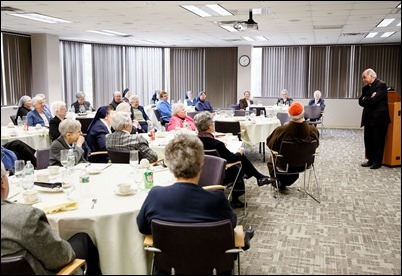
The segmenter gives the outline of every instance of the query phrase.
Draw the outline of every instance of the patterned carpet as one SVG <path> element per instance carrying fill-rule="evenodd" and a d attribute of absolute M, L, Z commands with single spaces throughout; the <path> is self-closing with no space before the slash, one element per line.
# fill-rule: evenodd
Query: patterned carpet
<path fill-rule="evenodd" d="M 364 161 L 363 130 L 326 129 L 320 141 L 319 154 L 315 162 L 316 171 L 321 189 L 321 205 L 298 190 L 296 186 L 302 183 L 303 177 L 281 194 L 279 205 L 270 186 L 258 187 L 254 178 L 246 181 L 247 188 L 248 214 L 238 222 L 246 227 L 250 225 L 255 228 L 255 234 L 249 250 L 241 254 L 241 274 L 251 275 L 284 274 L 386 274 L 401 275 L 401 168 L 382 167 L 376 171 L 361 167 L 360 163 Z M 258 152 L 258 147 L 247 149 L 246 154 L 260 171 L 267 174 L 266 164 L 262 162 L 262 157 Z M 241 214 L 241 209 L 236 209 L 237 213 Z"/>

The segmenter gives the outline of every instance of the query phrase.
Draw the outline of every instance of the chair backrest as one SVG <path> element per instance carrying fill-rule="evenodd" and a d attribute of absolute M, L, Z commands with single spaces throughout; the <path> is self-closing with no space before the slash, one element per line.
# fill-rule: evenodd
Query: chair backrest
<path fill-rule="evenodd" d="M 220 156 L 219 152 L 215 149 L 204 149 L 204 153 L 205 155 L 209 155 L 213 156 L 220 157 Z"/>
<path fill-rule="evenodd" d="M 225 176 L 225 172 L 226 160 L 220 157 L 211 155 L 205 155 L 204 160 L 204 164 L 202 168 L 199 184 L 201 187 L 211 185 L 222 185 L 224 176 Z"/>
<path fill-rule="evenodd" d="M 286 113 L 278 112 L 276 115 L 276 116 L 280 121 L 282 126 L 286 123 L 290 121 L 290 117 L 289 117 L 288 113 Z"/>
<path fill-rule="evenodd" d="M 246 116 L 246 110 L 234 110 L 234 116 Z"/>
<path fill-rule="evenodd" d="M 88 130 L 89 125 L 90 125 L 93 120 L 93 118 L 80 118 L 78 115 L 77 120 L 80 121 L 81 125 L 81 132 L 84 134 L 86 134 Z"/>
<path fill-rule="evenodd" d="M 293 141 L 283 140 L 280 147 L 279 153 L 282 157 L 277 157 L 276 167 L 286 171 L 293 172 L 299 172 L 303 171 L 311 166 L 314 162 L 315 156 L 315 152 L 318 145 L 317 139 L 310 142 L 296 141 L 298 142 Z"/>
<path fill-rule="evenodd" d="M 215 121 L 215 131 L 225 133 L 232 133 L 233 135 L 237 135 L 239 136 L 241 132 L 240 123 L 237 121 Z"/>
<path fill-rule="evenodd" d="M 194 119 L 195 115 L 196 115 L 201 112 L 197 111 L 189 111 L 191 112 L 187 112 L 187 115 L 192 118 Z"/>
<path fill-rule="evenodd" d="M 49 161 L 50 149 L 46 148 L 41 148 L 43 149 L 37 149 L 36 152 L 37 165 L 36 169 L 46 169 L 49 165 Z"/>
<path fill-rule="evenodd" d="M 109 149 L 107 149 L 107 150 L 111 163 L 120 163 L 129 164 L 130 162 L 130 152 L 128 151 L 122 152 L 124 151 L 117 151 Z"/>
<path fill-rule="evenodd" d="M 12 122 L 14 125 L 18 125 L 17 119 L 16 115 L 10 115 L 10 118 Z"/>
<path fill-rule="evenodd" d="M 258 116 L 262 115 L 261 114 L 261 111 L 265 112 L 264 113 L 264 117 L 266 113 L 266 111 L 265 107 L 250 107 L 249 110 L 253 112 Z"/>
<path fill-rule="evenodd" d="M 230 107 L 232 110 L 239 110 L 240 108 L 239 104 L 231 104 Z"/>
<path fill-rule="evenodd" d="M 322 111 L 321 107 L 319 106 L 314 105 L 310 106 L 311 105 L 308 105 L 304 106 L 304 115 L 305 119 L 317 119 L 321 117 Z"/>
<path fill-rule="evenodd" d="M 156 119 L 162 124 L 160 125 L 165 126 L 165 122 L 166 123 L 162 118 L 160 111 L 156 108 L 153 109 Z"/>
<path fill-rule="evenodd" d="M 173 267 L 176 275 L 205 275 L 212 274 L 215 268 L 217 274 L 224 272 L 231 272 L 234 266 L 234 254 L 228 254 L 224 251 L 235 248 L 234 241 L 233 227 L 229 219 L 215 222 L 195 223 L 185 223 L 167 222 L 154 219 L 151 223 L 154 247 L 160 249 L 161 253 L 155 253 L 154 262 L 155 266 L 159 269 L 170 273 Z"/>
<path fill-rule="evenodd" d="M 1 257 L 1 274 L 4 275 L 35 275 L 35 274 L 32 268 L 24 256 L 11 256 L 9 257 Z"/>

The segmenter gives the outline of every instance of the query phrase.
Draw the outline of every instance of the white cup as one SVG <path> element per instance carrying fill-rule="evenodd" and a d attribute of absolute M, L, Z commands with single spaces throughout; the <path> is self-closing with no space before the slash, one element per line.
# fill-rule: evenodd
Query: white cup
<path fill-rule="evenodd" d="M 51 165 L 53 166 L 48 166 L 48 168 L 47 168 L 50 175 L 55 175 L 59 173 L 59 171 L 60 167 L 55 165 Z"/>
<path fill-rule="evenodd" d="M 37 202 L 39 198 L 38 196 L 38 192 L 35 190 L 28 190 L 23 192 L 23 198 L 25 203 L 27 204 L 31 204 Z"/>
<path fill-rule="evenodd" d="M 35 128 L 39 130 L 40 129 L 42 129 L 42 125 L 41 124 L 37 124 L 36 123 Z"/>
<path fill-rule="evenodd" d="M 145 159 L 141 159 L 140 163 L 140 167 L 145 169 L 149 168 L 150 164 L 149 160 L 148 160 L 144 158 Z"/>
<path fill-rule="evenodd" d="M 36 177 L 37 181 L 40 182 L 49 182 L 49 173 L 47 172 L 41 172 L 37 174 Z"/>
<path fill-rule="evenodd" d="M 131 184 L 127 183 L 120 183 L 119 185 L 118 183 L 119 192 L 123 194 L 126 194 L 131 192 Z"/>

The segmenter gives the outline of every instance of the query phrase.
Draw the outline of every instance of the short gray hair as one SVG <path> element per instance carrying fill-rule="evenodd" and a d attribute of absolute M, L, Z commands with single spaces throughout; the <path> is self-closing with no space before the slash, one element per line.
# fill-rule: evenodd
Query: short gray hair
<path fill-rule="evenodd" d="M 85 98 L 85 93 L 83 92 L 78 92 L 77 94 L 76 92 L 76 96 L 77 100 L 79 98 Z"/>
<path fill-rule="evenodd" d="M 132 95 L 131 97 L 130 95 L 129 101 L 130 103 L 135 100 L 139 100 L 139 99 L 138 95 Z"/>
<path fill-rule="evenodd" d="M 66 103 L 62 101 L 56 101 L 51 104 L 51 110 L 52 114 L 57 115 L 58 112 L 62 106 L 65 106 L 66 108 Z"/>
<path fill-rule="evenodd" d="M 319 94 L 320 96 L 320 98 L 322 94 L 320 90 L 315 90 L 314 93 L 314 95 Z"/>
<path fill-rule="evenodd" d="M 73 119 L 65 119 L 61 121 L 58 128 L 61 136 L 65 136 L 68 132 L 74 132 L 81 129 L 81 125 L 80 121 Z"/>
<path fill-rule="evenodd" d="M 38 101 L 42 101 L 43 103 L 44 99 L 43 101 L 43 97 L 37 95 L 31 99 L 33 100 L 31 101 L 33 106 L 34 106 L 36 105 Z"/>
<path fill-rule="evenodd" d="M 206 111 L 203 111 L 194 116 L 194 120 L 196 127 L 198 131 L 206 131 L 213 122 L 213 116 L 210 112 Z"/>
<path fill-rule="evenodd" d="M 131 111 L 131 107 L 129 103 L 125 102 L 120 102 L 122 103 L 118 104 L 115 111 L 122 112 L 126 112 L 130 113 Z"/>
<path fill-rule="evenodd" d="M 197 176 L 201 170 L 204 162 L 204 149 L 203 145 L 201 141 L 196 135 L 190 134 L 180 133 L 170 140 L 165 149 L 165 156 L 169 170 L 173 173 L 176 178 L 183 178 L 187 179 L 192 178 Z"/>
<path fill-rule="evenodd" d="M 368 75 L 374 77 L 372 78 L 377 78 L 377 74 L 376 73 L 373 69 L 369 68 L 365 70 L 364 71 L 362 75 Z"/>
<path fill-rule="evenodd" d="M 112 127 L 116 130 L 122 130 L 128 125 L 132 125 L 132 121 L 129 113 L 122 111 L 116 111 L 111 114 Z"/>
<path fill-rule="evenodd" d="M 185 110 L 185 105 L 182 103 L 178 102 L 178 103 L 173 104 L 172 109 L 172 115 L 176 115 L 177 113 L 183 109 Z"/>

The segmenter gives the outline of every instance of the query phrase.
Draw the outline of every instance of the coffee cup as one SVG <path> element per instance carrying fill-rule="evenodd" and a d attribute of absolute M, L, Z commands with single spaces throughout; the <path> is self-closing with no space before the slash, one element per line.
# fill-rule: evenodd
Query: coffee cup
<path fill-rule="evenodd" d="M 41 124 L 37 124 L 36 123 L 35 128 L 39 130 L 40 129 L 42 129 L 42 125 Z"/>
<path fill-rule="evenodd" d="M 122 194 L 126 194 L 131 192 L 131 184 L 127 183 L 120 183 L 119 185 L 118 183 L 118 188 L 120 193 Z"/>
<path fill-rule="evenodd" d="M 23 192 L 23 198 L 25 203 L 28 204 L 32 204 L 38 201 L 39 200 L 38 193 L 36 190 L 28 190 Z"/>
<path fill-rule="evenodd" d="M 49 173 L 47 172 L 41 172 L 37 174 L 36 177 L 37 181 L 40 182 L 49 182 Z"/>
<path fill-rule="evenodd" d="M 50 175 L 55 175 L 59 173 L 59 171 L 60 167 L 55 165 L 51 165 L 53 166 L 48 166 L 48 168 L 47 168 Z"/>
<path fill-rule="evenodd" d="M 148 160 L 144 158 L 144 160 L 143 158 L 140 162 L 140 167 L 146 169 L 150 166 L 150 164 L 149 160 Z"/>

